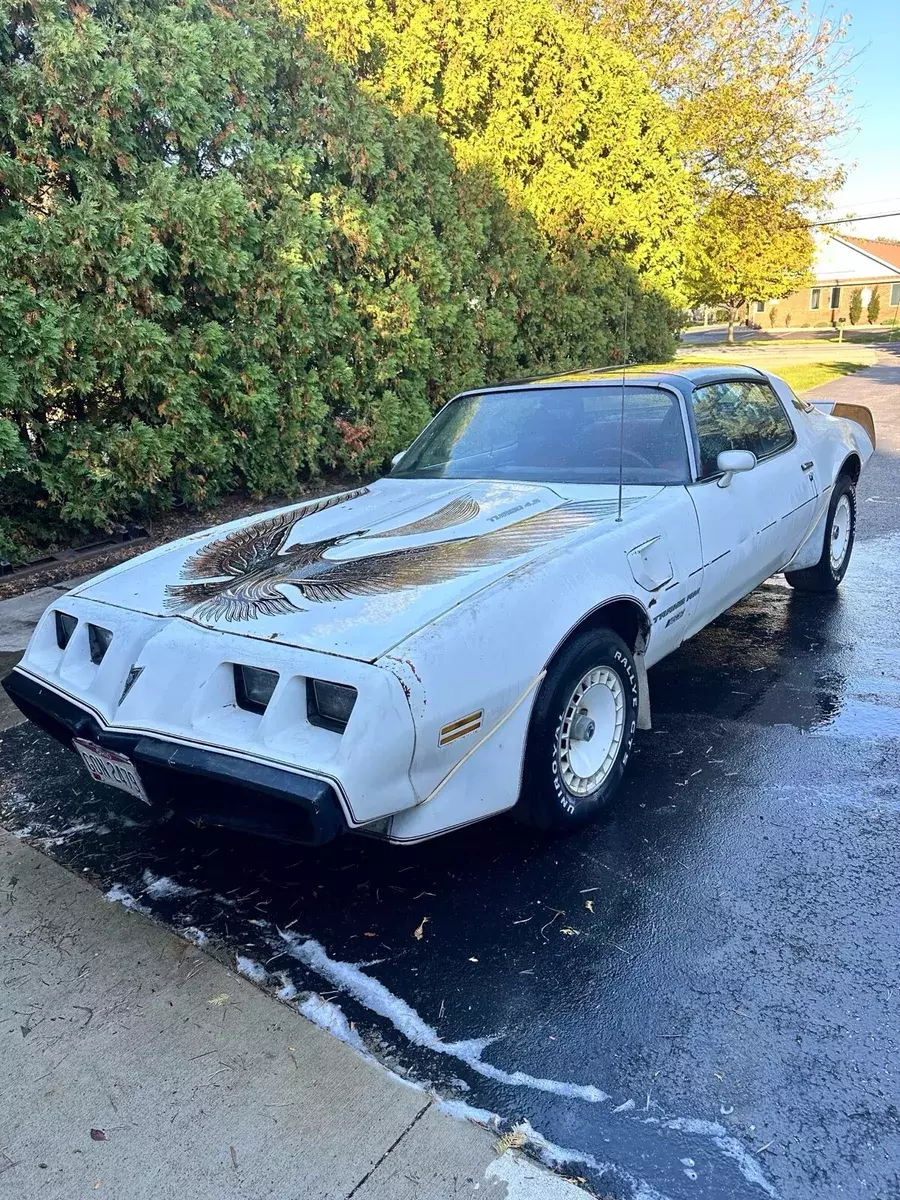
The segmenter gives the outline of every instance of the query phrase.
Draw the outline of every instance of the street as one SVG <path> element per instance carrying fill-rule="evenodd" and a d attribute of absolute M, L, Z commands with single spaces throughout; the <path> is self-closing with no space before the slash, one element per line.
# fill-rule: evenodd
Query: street
<path fill-rule="evenodd" d="M 769 581 L 650 673 L 654 729 L 641 735 L 625 785 L 599 824 L 568 840 L 540 840 L 505 816 L 408 850 L 349 837 L 315 851 L 183 826 L 87 779 L 77 759 L 28 723 L 0 734 L 0 823 L 116 900 L 140 909 L 291 1004 L 308 992 L 303 1013 L 346 1036 L 348 1026 L 389 1070 L 429 1085 L 457 1111 L 518 1125 L 564 1174 L 609 1200 L 750 1200 L 765 1196 L 796 1200 L 900 1197 L 898 946 L 900 919 L 900 468 L 900 357 L 883 353 L 877 366 L 821 390 L 872 407 L 880 439 L 876 459 L 861 479 L 857 540 L 849 573 L 836 600 L 795 594 L 780 577 Z"/>

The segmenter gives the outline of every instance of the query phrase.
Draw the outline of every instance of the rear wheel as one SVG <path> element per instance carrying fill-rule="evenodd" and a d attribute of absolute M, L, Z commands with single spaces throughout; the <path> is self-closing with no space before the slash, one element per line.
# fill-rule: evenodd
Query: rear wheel
<path fill-rule="evenodd" d="M 637 676 L 632 654 L 622 639 L 606 628 L 578 634 L 561 652 L 545 676 L 533 713 L 525 755 L 522 795 L 514 812 L 518 819 L 540 830 L 566 832 L 590 822 L 603 810 L 620 783 L 634 741 L 638 701 Z"/>
<path fill-rule="evenodd" d="M 818 593 L 834 592 L 845 575 L 853 549 L 856 521 L 856 497 L 854 484 L 848 476 L 842 474 L 836 483 L 828 510 L 822 556 L 817 564 L 810 568 L 784 573 L 788 583 L 797 590 Z"/>

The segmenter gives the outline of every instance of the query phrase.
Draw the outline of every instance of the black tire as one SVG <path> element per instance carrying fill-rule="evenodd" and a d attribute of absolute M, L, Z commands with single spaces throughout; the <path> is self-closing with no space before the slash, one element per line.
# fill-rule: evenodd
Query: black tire
<path fill-rule="evenodd" d="M 540 689 L 532 715 L 524 761 L 522 792 L 513 814 L 519 821 L 542 831 L 563 833 L 575 830 L 595 819 L 608 803 L 620 784 L 634 742 L 638 705 L 637 673 L 632 655 L 624 641 L 610 630 L 605 628 L 585 632 L 574 637 L 561 651 L 550 667 Z M 567 738 L 560 740 L 570 701 L 579 685 L 589 672 L 605 667 L 618 677 L 623 707 L 621 739 L 612 764 L 606 770 L 598 787 L 585 794 L 575 794 L 567 785 L 561 765 Z"/>
<path fill-rule="evenodd" d="M 800 591 L 815 593 L 832 593 L 836 591 L 845 574 L 851 558 L 855 536 L 857 507 L 855 485 L 848 475 L 841 475 L 836 482 L 827 514 L 822 555 L 819 561 L 812 567 L 796 571 L 785 571 L 785 577 L 790 586 Z M 849 534 L 842 557 L 838 563 L 833 560 L 832 547 L 835 537 L 835 515 L 844 496 L 849 508 Z"/>

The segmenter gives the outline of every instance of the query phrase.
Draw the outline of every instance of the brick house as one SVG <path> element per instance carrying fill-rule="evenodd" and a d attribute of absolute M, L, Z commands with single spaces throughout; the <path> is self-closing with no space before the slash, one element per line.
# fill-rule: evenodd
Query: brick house
<path fill-rule="evenodd" d="M 846 327 L 850 326 L 849 310 L 852 293 L 858 288 L 862 294 L 863 311 L 858 326 L 868 326 L 867 306 L 872 294 L 877 292 L 880 299 L 879 324 L 900 324 L 900 241 L 867 239 L 834 234 L 821 241 L 812 269 L 812 282 L 810 286 L 779 299 L 752 302 L 749 306 L 749 318 L 763 327 L 828 327 L 844 317 Z"/>

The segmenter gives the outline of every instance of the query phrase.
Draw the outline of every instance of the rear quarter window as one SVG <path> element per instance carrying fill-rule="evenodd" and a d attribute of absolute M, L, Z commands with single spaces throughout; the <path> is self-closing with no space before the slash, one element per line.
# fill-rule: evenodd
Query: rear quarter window
<path fill-rule="evenodd" d="M 795 440 L 794 430 L 781 402 L 768 384 L 754 381 L 725 381 L 696 388 L 692 394 L 691 401 L 700 454 L 700 476 L 705 477 L 717 473 L 717 455 L 724 450 L 735 449 L 752 451 L 758 459 L 765 459 L 788 448 Z"/>

